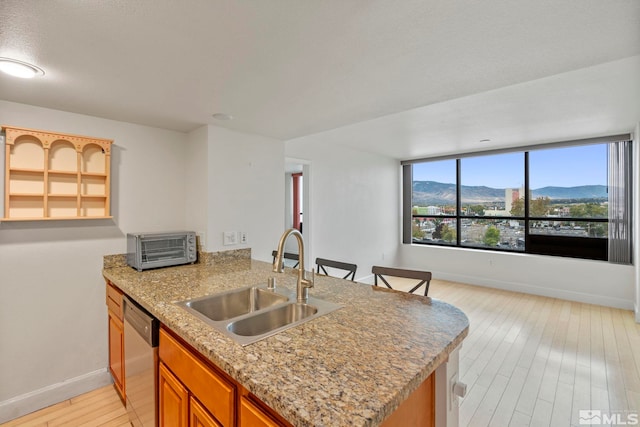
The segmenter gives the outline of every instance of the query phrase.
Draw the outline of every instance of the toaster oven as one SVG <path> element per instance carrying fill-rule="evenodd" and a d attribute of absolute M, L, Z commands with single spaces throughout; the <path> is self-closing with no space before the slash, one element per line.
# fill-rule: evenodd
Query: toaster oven
<path fill-rule="evenodd" d="M 172 266 L 197 262 L 196 237 L 195 232 L 168 232 L 166 233 L 127 233 L 127 264 L 139 271 L 155 268 Z"/>

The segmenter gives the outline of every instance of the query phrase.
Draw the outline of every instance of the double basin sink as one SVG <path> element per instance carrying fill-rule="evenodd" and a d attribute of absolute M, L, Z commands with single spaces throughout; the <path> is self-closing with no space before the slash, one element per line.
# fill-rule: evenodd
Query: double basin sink
<path fill-rule="evenodd" d="M 183 301 L 176 303 L 181 307 L 244 346 L 276 334 L 282 331 L 306 322 L 341 308 L 340 305 L 312 297 L 308 298 L 307 303 L 296 302 L 296 295 L 288 291 L 270 290 L 263 286 L 249 286 L 224 292 Z"/>

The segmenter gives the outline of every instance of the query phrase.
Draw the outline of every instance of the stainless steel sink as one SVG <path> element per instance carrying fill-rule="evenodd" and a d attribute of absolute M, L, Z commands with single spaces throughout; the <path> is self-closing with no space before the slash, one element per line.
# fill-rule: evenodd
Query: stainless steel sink
<path fill-rule="evenodd" d="M 286 305 L 230 323 L 226 328 L 231 332 L 243 336 L 255 336 L 267 333 L 288 325 L 298 322 L 317 313 L 318 309 L 314 306 L 308 304 L 298 303 L 291 303 Z"/>
<path fill-rule="evenodd" d="M 270 307 L 289 301 L 288 296 L 254 286 L 252 287 L 244 288 L 181 302 L 180 305 L 188 309 L 188 311 L 194 311 L 214 321 L 220 321 L 229 319 Z"/>
<path fill-rule="evenodd" d="M 341 308 L 340 305 L 309 296 L 307 303 L 297 303 L 295 293 L 290 293 L 286 290 L 271 291 L 262 286 L 251 286 L 217 294 L 179 302 L 178 305 L 234 340 L 244 346 L 255 342 L 314 319 Z"/>

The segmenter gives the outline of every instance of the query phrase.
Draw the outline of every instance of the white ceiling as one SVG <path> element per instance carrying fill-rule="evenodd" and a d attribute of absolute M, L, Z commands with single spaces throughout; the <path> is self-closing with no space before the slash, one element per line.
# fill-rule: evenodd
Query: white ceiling
<path fill-rule="evenodd" d="M 121 0 L 99 1 L 65 0 L 0 0 L 0 57 L 10 57 L 33 63 L 44 69 L 47 75 L 36 80 L 22 80 L 0 75 L 0 99 L 188 132 L 206 123 L 286 140 L 339 128 L 323 134 L 330 141 L 399 158 L 417 157 L 460 150 L 482 138 L 493 139 L 486 148 L 523 143 L 523 138 L 540 142 L 561 137 L 558 127 L 568 123 L 567 138 L 632 129 L 640 118 L 638 79 L 640 47 L 640 2 L 636 0 L 496 0 L 470 1 L 414 0 L 235 1 L 209 0 Z M 233 121 L 217 122 L 211 115 L 220 111 L 235 116 Z M 624 70 L 625 66 L 635 67 L 635 75 Z"/>

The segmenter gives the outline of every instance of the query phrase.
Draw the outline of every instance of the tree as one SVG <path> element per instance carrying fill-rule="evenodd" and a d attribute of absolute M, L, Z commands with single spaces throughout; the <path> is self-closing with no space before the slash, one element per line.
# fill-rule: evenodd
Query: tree
<path fill-rule="evenodd" d="M 445 225 L 442 221 L 442 219 L 434 219 L 435 227 L 435 228 L 432 234 L 432 238 L 437 240 L 438 239 L 442 239 L 443 228 Z"/>
<path fill-rule="evenodd" d="M 570 206 L 569 210 L 571 217 L 575 218 L 608 217 L 608 208 L 606 205 L 602 205 L 595 203 L 587 203 L 583 204 L 578 204 Z"/>
<path fill-rule="evenodd" d="M 510 211 L 511 216 L 522 217 L 524 216 L 524 199 L 520 198 L 518 199 L 513 201 L 512 203 L 512 207 Z"/>
<path fill-rule="evenodd" d="M 547 216 L 551 205 L 551 201 L 549 197 L 540 197 L 536 199 L 531 201 L 530 208 L 530 216 L 535 217 L 542 217 Z"/>
<path fill-rule="evenodd" d="M 492 246 L 496 246 L 500 240 L 500 233 L 499 229 L 492 225 L 487 228 L 487 229 L 485 233 L 483 241 L 485 245 Z"/>
<path fill-rule="evenodd" d="M 443 229 L 442 237 L 444 241 L 451 242 L 456 241 L 457 237 L 456 230 L 453 228 L 451 228 L 447 225 L 445 225 Z"/>
<path fill-rule="evenodd" d="M 416 222 L 412 223 L 412 237 L 419 240 L 423 239 L 425 235 L 425 232 L 421 229 L 419 225 L 416 220 Z"/>
<path fill-rule="evenodd" d="M 483 205 L 471 205 L 467 207 L 468 213 L 470 215 L 483 216 L 485 211 L 485 209 Z"/>

